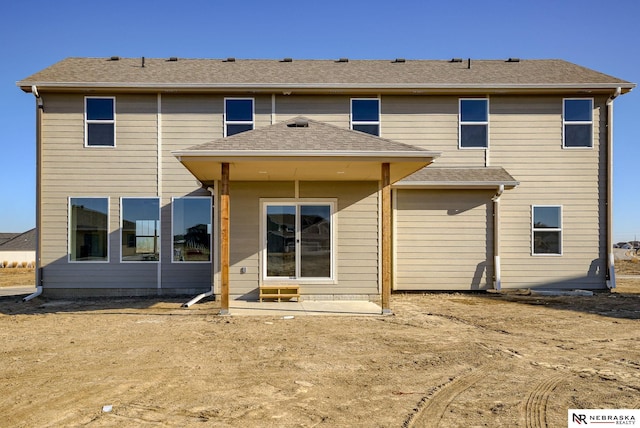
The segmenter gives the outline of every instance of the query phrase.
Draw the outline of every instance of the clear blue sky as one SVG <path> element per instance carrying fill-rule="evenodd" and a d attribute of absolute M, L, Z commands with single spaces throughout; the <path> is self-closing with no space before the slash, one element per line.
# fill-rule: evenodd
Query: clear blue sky
<path fill-rule="evenodd" d="M 116 55 L 125 57 L 270 58 L 328 59 L 342 57 L 357 59 L 448 59 L 454 57 L 485 59 L 516 57 L 528 59 L 561 58 L 636 83 L 640 81 L 640 0 L 548 0 L 522 1 L 432 0 L 392 1 L 328 0 L 309 2 L 272 0 L 218 1 L 112 0 L 107 2 L 56 0 L 32 0 L 27 2 L 3 1 L 0 5 L 0 185 L 0 232 L 20 232 L 35 226 L 35 121 L 33 96 L 19 90 L 14 83 L 68 56 L 101 57 Z M 639 88 L 615 101 L 614 241 L 628 240 L 640 235 L 640 134 L 634 127 L 640 114 L 640 92 Z"/>

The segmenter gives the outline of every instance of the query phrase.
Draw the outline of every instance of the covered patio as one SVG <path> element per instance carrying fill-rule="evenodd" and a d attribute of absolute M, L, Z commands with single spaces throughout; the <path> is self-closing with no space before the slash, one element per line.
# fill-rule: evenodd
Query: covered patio
<path fill-rule="evenodd" d="M 203 185 L 215 189 L 218 204 L 216 221 L 219 229 L 218 239 L 213 242 L 219 256 L 212 258 L 214 277 L 219 277 L 219 285 L 214 283 L 212 289 L 221 303 L 221 315 L 236 309 L 230 302 L 230 294 L 234 294 L 234 285 L 230 278 L 230 251 L 232 245 L 247 245 L 231 238 L 231 211 L 234 201 L 230 189 L 231 182 L 251 182 L 277 185 L 283 182 L 293 183 L 293 197 L 286 200 L 292 205 L 300 199 L 300 183 L 334 183 L 331 188 L 339 189 L 341 182 L 377 182 L 375 215 L 377 219 L 377 264 L 372 270 L 376 274 L 382 314 L 390 313 L 391 277 L 391 185 L 430 164 L 440 153 L 315 121 L 302 117 L 297 117 L 274 125 L 245 132 L 172 153 Z M 340 282 L 334 271 L 334 260 L 338 255 L 331 251 L 331 274 L 324 278 L 304 279 L 297 268 L 295 275 L 272 277 L 266 272 L 266 262 L 261 262 L 256 277 L 256 287 L 266 283 L 285 283 L 330 284 L 335 288 L 340 288 Z M 266 250 L 263 241 L 258 250 L 263 261 Z M 345 231 L 336 232 L 332 221 L 331 232 L 334 236 Z M 295 249 L 301 244 L 296 234 Z M 300 263 L 300 256 L 296 255 L 296 263 Z M 326 201 L 328 194 L 318 200 Z"/>

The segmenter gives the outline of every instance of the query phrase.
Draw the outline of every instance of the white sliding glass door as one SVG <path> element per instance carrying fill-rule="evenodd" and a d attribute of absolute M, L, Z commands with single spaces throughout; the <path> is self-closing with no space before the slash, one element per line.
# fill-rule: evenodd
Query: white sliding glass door
<path fill-rule="evenodd" d="M 333 203 L 321 202 L 288 203 L 269 202 L 264 204 L 263 216 L 265 246 L 264 250 L 263 265 L 266 279 L 278 278 L 285 279 L 329 279 L 333 277 L 333 240 Z"/>

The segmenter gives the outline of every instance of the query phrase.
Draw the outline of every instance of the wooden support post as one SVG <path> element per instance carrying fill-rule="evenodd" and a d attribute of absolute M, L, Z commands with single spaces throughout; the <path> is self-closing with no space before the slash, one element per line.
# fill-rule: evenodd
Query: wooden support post
<path fill-rule="evenodd" d="M 225 315 L 229 314 L 229 275 L 230 253 L 229 241 L 230 239 L 230 223 L 229 182 L 229 163 L 222 163 L 221 170 L 220 209 L 220 239 L 221 283 L 221 305 L 220 314 Z"/>
<path fill-rule="evenodd" d="M 392 258 L 391 253 L 392 249 L 391 242 L 391 231 L 392 227 L 391 214 L 391 196 L 390 173 L 390 163 L 383 163 L 381 170 L 381 179 L 382 205 L 381 209 L 382 223 L 382 291 L 381 295 L 382 299 L 382 314 L 391 314 L 390 304 L 391 292 L 391 262 Z"/>

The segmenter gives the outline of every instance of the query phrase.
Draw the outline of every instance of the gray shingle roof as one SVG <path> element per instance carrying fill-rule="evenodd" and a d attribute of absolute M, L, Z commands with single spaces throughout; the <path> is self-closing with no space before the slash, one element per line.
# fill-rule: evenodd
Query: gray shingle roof
<path fill-rule="evenodd" d="M 21 234 L 19 233 L 0 233 L 0 246 L 6 242 L 14 238 L 19 235 Z"/>
<path fill-rule="evenodd" d="M 471 69 L 467 61 L 457 62 L 442 60 L 408 60 L 404 63 L 387 60 L 351 60 L 347 62 L 339 62 L 332 60 L 295 60 L 288 62 L 273 60 L 238 60 L 231 62 L 218 59 L 179 59 L 175 61 L 164 59 L 146 59 L 143 68 L 141 58 L 121 58 L 117 60 L 106 58 L 67 58 L 17 83 L 27 92 L 34 83 L 40 87 L 127 87 L 212 89 L 233 87 L 242 88 L 396 88 L 415 89 L 493 87 L 497 88 L 582 87 L 631 89 L 635 84 L 562 60 L 522 60 L 515 62 L 500 60 L 471 60 Z"/>
<path fill-rule="evenodd" d="M 417 186 L 421 185 L 430 186 L 496 186 L 502 184 L 508 187 L 515 187 L 520 183 L 513 177 L 503 167 L 439 167 L 429 166 L 405 178 L 400 182 L 395 185 L 400 186 Z"/>
<path fill-rule="evenodd" d="M 327 154 L 334 152 L 338 154 L 347 152 L 354 153 L 360 152 L 385 154 L 385 152 L 410 153 L 422 152 L 426 155 L 431 154 L 440 155 L 430 151 L 414 146 L 370 135 L 362 132 L 345 129 L 329 124 L 308 119 L 304 117 L 298 117 L 286 121 L 244 132 L 228 137 L 214 140 L 210 142 L 185 149 L 184 152 L 205 152 L 210 151 L 221 152 L 225 151 L 234 152 L 267 152 L 271 151 L 279 153 L 289 151 L 302 153 L 307 152 L 321 152 Z M 307 127 L 299 127 L 293 126 L 297 122 L 308 123 Z"/>
<path fill-rule="evenodd" d="M 35 251 L 36 247 L 36 230 L 35 228 L 21 234 L 17 234 L 11 239 L 1 244 L 0 245 L 0 251 Z"/>

